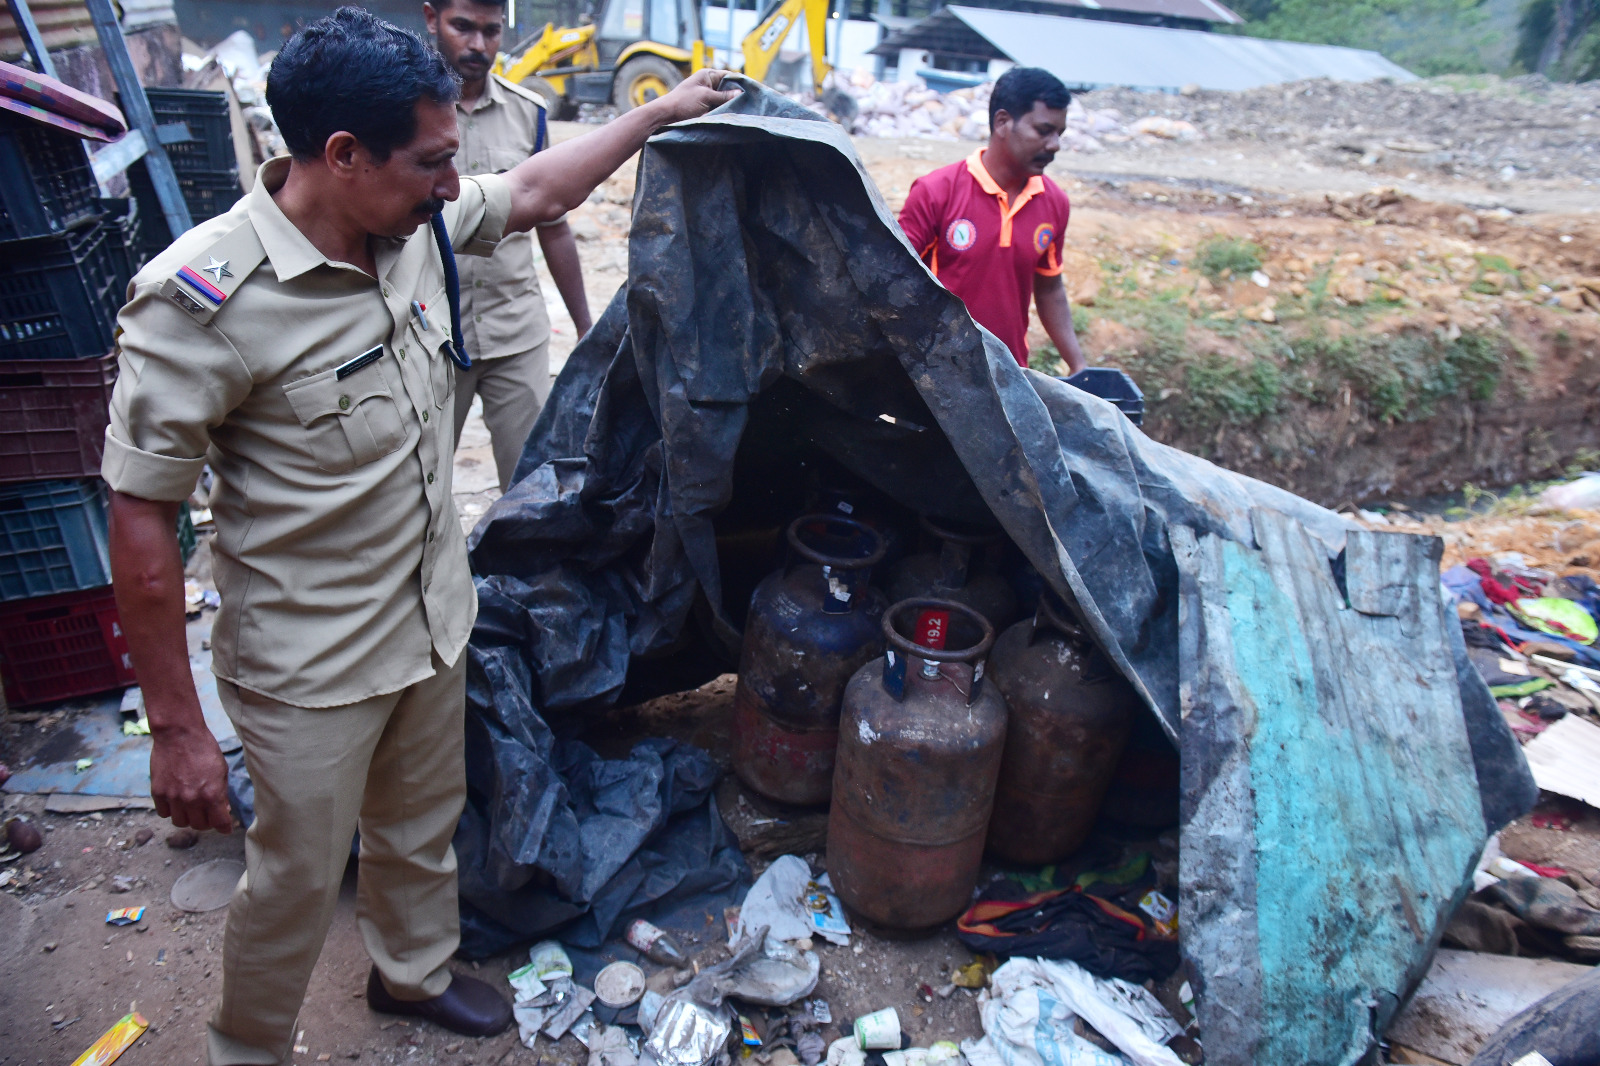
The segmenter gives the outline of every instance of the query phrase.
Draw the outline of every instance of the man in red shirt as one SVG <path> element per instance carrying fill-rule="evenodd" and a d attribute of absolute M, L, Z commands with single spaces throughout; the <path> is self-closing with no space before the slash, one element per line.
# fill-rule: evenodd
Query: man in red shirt
<path fill-rule="evenodd" d="M 988 145 L 964 161 L 946 166 L 914 181 L 899 219 L 902 229 L 937 278 L 965 302 L 972 317 L 1006 344 L 1021 366 L 1028 366 L 1027 335 L 1030 297 L 1036 301 L 1041 322 L 1073 374 L 1085 367 L 1061 274 L 1064 237 L 1070 213 L 1069 197 L 1043 173 L 1059 149 L 1071 94 L 1057 78 L 1041 68 L 1013 68 L 998 79 L 989 100 L 991 136 Z"/>

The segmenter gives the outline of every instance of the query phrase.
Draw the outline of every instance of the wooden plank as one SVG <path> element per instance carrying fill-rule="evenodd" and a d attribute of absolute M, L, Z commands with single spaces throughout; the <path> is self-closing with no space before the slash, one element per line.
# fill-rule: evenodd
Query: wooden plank
<path fill-rule="evenodd" d="M 1542 790 L 1579 800 L 1593 807 L 1600 807 L 1600 728 L 1577 715 L 1569 714 L 1536 736 L 1523 750 L 1536 782 Z"/>

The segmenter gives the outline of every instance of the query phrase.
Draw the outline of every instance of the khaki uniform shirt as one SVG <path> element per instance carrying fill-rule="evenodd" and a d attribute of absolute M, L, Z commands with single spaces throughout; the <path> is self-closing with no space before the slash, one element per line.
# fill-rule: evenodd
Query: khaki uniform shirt
<path fill-rule="evenodd" d="M 550 324 L 535 265 L 532 233 L 507 234 L 490 258 L 460 262 L 463 327 L 467 349 L 473 359 L 496 359 L 528 352 L 549 340 Z M 457 102 L 457 117 L 460 146 L 456 159 L 461 175 L 501 174 L 534 155 L 539 112 L 544 106 L 542 98 L 491 73 L 481 96 L 470 106 Z M 564 217 L 543 225 L 560 225 Z"/>
<path fill-rule="evenodd" d="M 289 159 L 263 164 L 253 190 L 230 211 L 189 231 L 138 273 L 119 319 L 120 372 L 112 402 L 102 473 L 116 491 L 155 501 L 183 501 L 207 461 L 213 469 L 214 577 L 222 602 L 213 627 L 214 670 L 219 677 L 292 706 L 332 707 L 399 690 L 433 674 L 430 652 L 453 664 L 468 639 L 477 605 L 451 491 L 454 366 L 442 348 L 450 327 L 440 254 L 426 225 L 411 237 L 376 242 L 377 280 L 352 265 L 329 262 L 285 216 L 270 195 L 286 181 Z M 443 214 L 457 249 L 485 256 L 501 236 L 510 211 L 510 192 L 502 178 L 461 181 L 461 195 Z M 338 368 L 375 348 L 379 355 L 340 378 Z M 427 329 L 410 307 L 413 299 L 426 306 Z"/>

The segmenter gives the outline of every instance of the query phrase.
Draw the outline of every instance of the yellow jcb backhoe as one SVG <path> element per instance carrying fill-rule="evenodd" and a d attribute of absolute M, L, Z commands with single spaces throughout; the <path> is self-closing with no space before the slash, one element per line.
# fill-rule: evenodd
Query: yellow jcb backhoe
<path fill-rule="evenodd" d="M 623 112 L 664 94 L 691 72 L 709 65 L 711 52 L 702 38 L 697 0 L 602 0 L 597 19 L 579 27 L 558 28 L 548 23 L 539 36 L 521 42 L 497 60 L 495 70 L 507 79 L 540 92 L 548 101 L 551 118 L 573 119 L 581 103 L 613 104 Z M 771 0 L 754 29 L 741 42 L 745 75 L 764 82 L 791 27 L 802 14 L 806 16 L 814 89 L 819 95 L 831 67 L 826 60 L 826 28 L 833 0 Z"/>

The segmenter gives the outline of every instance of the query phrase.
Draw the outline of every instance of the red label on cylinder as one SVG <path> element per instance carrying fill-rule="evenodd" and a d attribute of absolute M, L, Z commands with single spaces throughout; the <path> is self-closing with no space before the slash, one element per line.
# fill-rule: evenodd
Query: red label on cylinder
<path fill-rule="evenodd" d="M 945 648 L 950 616 L 948 611 L 940 610 L 925 610 L 919 615 L 913 640 L 916 644 L 930 649 L 941 650 Z"/>

